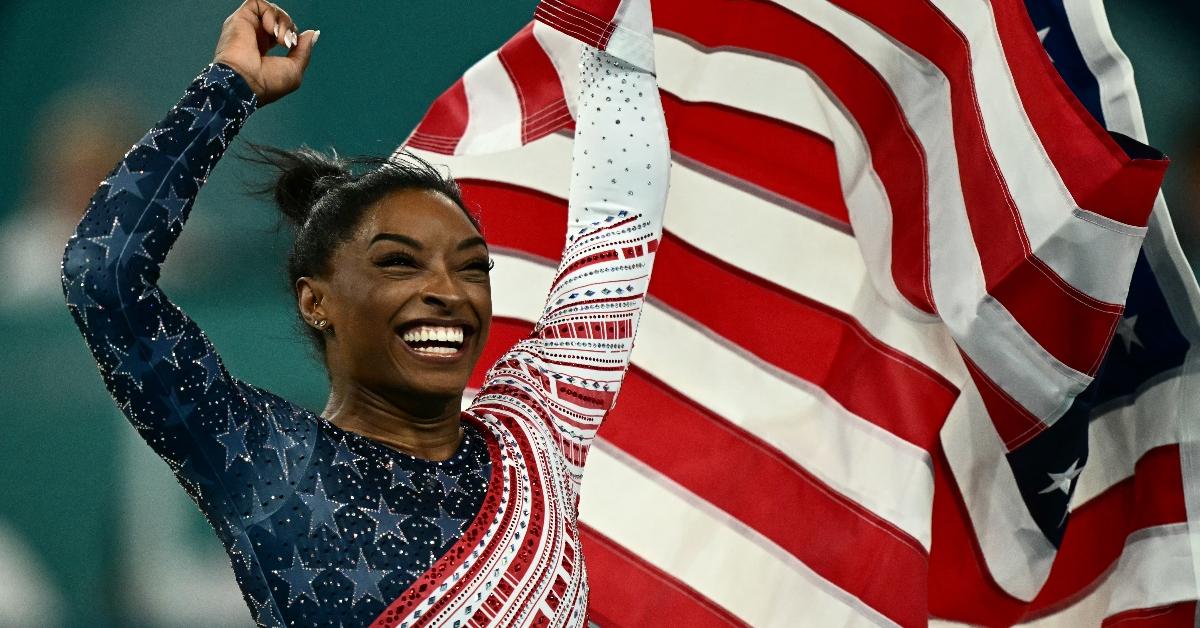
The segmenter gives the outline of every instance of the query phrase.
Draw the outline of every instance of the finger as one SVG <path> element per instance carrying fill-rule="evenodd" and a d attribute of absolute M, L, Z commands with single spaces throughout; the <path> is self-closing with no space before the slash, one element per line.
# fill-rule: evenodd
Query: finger
<path fill-rule="evenodd" d="M 278 27 L 277 31 L 273 30 L 277 38 L 281 44 L 290 49 L 294 48 L 298 41 L 298 37 L 296 29 L 296 25 L 288 13 L 276 4 L 270 3 L 274 10 L 276 23 Z"/>
<path fill-rule="evenodd" d="M 320 34 L 320 30 L 306 30 L 298 36 L 297 43 L 289 52 L 287 56 L 295 62 L 298 66 L 299 71 L 303 73 L 309 65 L 313 48 Z"/>

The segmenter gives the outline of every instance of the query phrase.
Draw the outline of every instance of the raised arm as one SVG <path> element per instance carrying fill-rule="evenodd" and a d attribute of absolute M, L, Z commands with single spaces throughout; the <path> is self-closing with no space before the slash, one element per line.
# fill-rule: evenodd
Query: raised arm
<path fill-rule="evenodd" d="M 481 410 L 504 406 L 533 389 L 533 411 L 556 428 L 562 449 L 578 481 L 587 450 L 603 418 L 615 403 L 629 360 L 661 232 L 668 187 L 670 154 L 664 116 L 652 68 L 642 69 L 586 44 L 580 58 L 580 78 L 566 244 L 546 305 L 529 338 L 521 341 L 493 367 L 474 403 Z"/>
<path fill-rule="evenodd" d="M 249 115 L 262 101 L 274 99 L 296 87 L 312 44 L 312 32 L 297 46 L 290 19 L 267 3 L 257 11 L 250 1 L 226 21 L 215 62 L 204 69 L 165 118 L 136 143 L 100 185 L 64 250 L 61 278 L 66 301 L 116 403 L 139 432 L 191 486 L 226 469 L 230 452 L 245 456 L 245 442 L 234 443 L 227 415 L 231 406 L 246 403 L 204 333 L 157 286 L 161 266 L 187 219 L 198 191 Z M 273 30 L 272 25 L 280 26 L 278 42 L 286 41 L 293 52 L 280 63 L 292 63 L 292 72 L 246 62 L 251 54 L 263 55 L 275 42 L 259 43 L 258 35 Z"/>

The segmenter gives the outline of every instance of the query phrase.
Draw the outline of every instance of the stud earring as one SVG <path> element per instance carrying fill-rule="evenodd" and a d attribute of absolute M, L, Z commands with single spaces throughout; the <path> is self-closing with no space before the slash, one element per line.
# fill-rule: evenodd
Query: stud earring
<path fill-rule="evenodd" d="M 315 324 L 318 328 L 324 330 L 328 324 L 328 320 L 322 319 L 317 321 L 316 320 Z"/>

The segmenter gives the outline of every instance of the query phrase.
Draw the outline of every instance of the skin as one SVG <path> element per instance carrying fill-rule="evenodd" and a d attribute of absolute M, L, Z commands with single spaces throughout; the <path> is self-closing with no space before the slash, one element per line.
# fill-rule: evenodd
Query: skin
<path fill-rule="evenodd" d="M 442 461 L 454 455 L 462 440 L 460 410 L 464 389 L 486 341 L 492 315 L 487 246 L 475 227 L 455 203 L 437 191 L 397 189 L 366 209 L 351 238 L 338 245 L 325 275 L 299 278 L 295 285 L 299 310 L 306 321 L 324 333 L 331 393 L 323 415 L 340 428 L 360 434 L 417 457 Z M 213 60 L 230 66 L 242 76 L 257 95 L 260 106 L 276 101 L 299 87 L 319 31 L 297 32 L 292 18 L 276 4 L 260 0 L 247 0 L 224 22 Z M 466 328 L 462 349 L 452 358 L 432 358 L 412 352 L 398 334 L 418 321 L 454 323 Z M 267 55 L 277 45 L 288 49 L 286 56 Z M 328 321 L 323 330 L 316 322 Z"/>
<path fill-rule="evenodd" d="M 400 189 L 368 208 L 353 237 L 336 250 L 328 277 L 301 277 L 296 284 L 299 308 L 307 321 L 326 320 L 326 363 L 331 379 L 331 394 L 324 415 L 340 428 L 355 431 L 422 458 L 443 460 L 453 455 L 461 440 L 460 411 L 464 388 L 486 342 L 492 311 L 487 248 L 477 230 L 455 203 L 436 191 Z M 463 346 L 457 359 L 434 361 L 411 352 L 397 331 L 417 321 L 456 321 L 466 328 Z M 382 234 L 392 234 L 408 241 L 376 238 Z"/>

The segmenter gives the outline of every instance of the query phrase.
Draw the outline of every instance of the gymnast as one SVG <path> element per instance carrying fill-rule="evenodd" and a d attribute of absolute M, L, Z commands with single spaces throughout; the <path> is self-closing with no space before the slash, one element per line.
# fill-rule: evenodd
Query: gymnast
<path fill-rule="evenodd" d="M 247 0 L 224 22 L 213 61 L 192 82 L 178 104 L 130 150 L 101 184 L 64 251 L 61 279 L 67 304 L 117 405 L 144 440 L 165 460 L 223 542 L 246 602 L 259 625 L 342 626 L 585 626 L 588 588 L 577 523 L 578 490 L 586 451 L 616 396 L 626 370 L 662 225 L 671 157 L 653 69 L 634 65 L 589 45 L 582 46 L 566 245 L 543 312 L 530 333 L 495 363 L 466 411 L 461 409 L 465 387 L 488 336 L 491 308 L 489 247 L 453 182 L 432 166 L 405 153 L 366 164 L 311 150 L 257 149 L 257 159 L 275 169 L 274 198 L 296 233 L 286 266 L 300 318 L 324 363 L 332 391 L 321 415 L 232 376 L 203 332 L 157 285 L 161 265 L 183 226 L 206 178 L 252 112 L 298 88 L 320 31 L 299 31 L 287 12 L 269 1 Z M 285 56 L 267 54 L 275 45 L 288 49 Z"/>

